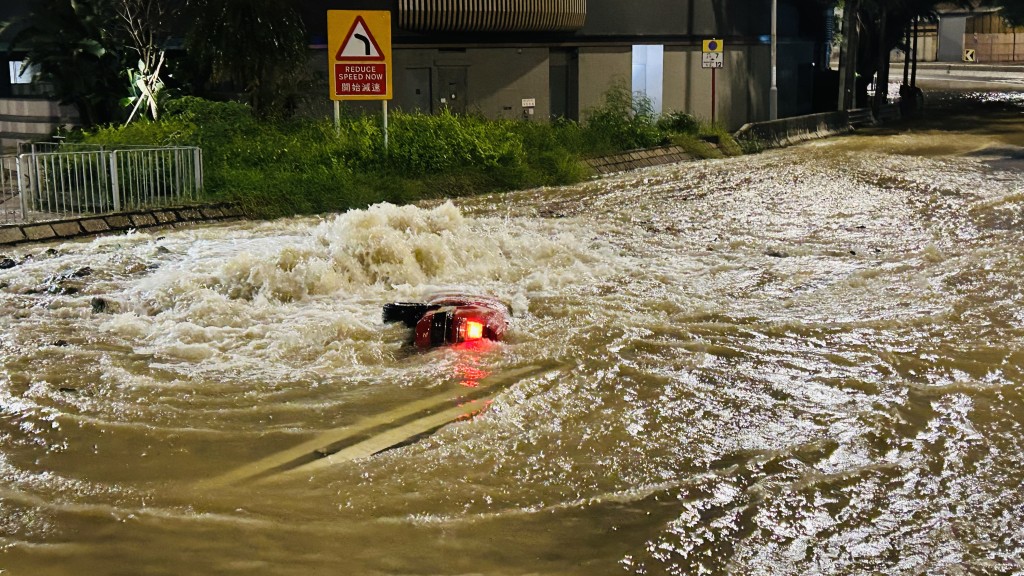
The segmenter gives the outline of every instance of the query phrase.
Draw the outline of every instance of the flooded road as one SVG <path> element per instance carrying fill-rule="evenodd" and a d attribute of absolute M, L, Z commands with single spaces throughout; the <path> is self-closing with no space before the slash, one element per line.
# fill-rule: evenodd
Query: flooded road
<path fill-rule="evenodd" d="M 417 207 L 377 206 L 339 216 L 217 226 L 14 249 L 19 266 L 0 272 L 0 573 L 16 575 L 309 574 L 1024 574 L 1024 306 L 1023 97 L 1001 97 L 999 123 L 951 125 L 833 139 L 744 158 L 656 167 L 567 188 L 538 190 Z M 268 471 L 256 480 L 209 482 L 333 431 L 440 396 L 457 407 L 488 382 L 519 369 L 524 376 L 494 387 L 485 413 L 447 425 L 428 437 L 375 455 L 316 468 Z M 381 305 L 452 289 L 491 294 L 508 303 L 515 314 L 506 343 L 418 352 L 408 346 L 408 329 L 380 323 Z"/>

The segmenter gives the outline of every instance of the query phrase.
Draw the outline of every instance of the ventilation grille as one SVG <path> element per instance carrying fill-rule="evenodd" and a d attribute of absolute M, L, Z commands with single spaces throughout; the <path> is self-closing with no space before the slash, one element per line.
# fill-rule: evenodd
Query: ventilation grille
<path fill-rule="evenodd" d="M 399 0 L 398 20 L 400 28 L 413 31 L 424 32 L 552 32 L 579 30 L 585 24 L 587 0 Z"/>

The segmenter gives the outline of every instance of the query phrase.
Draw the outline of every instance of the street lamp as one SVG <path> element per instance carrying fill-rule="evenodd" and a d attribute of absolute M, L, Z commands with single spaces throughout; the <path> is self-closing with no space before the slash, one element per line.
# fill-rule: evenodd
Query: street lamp
<path fill-rule="evenodd" d="M 771 11 L 771 81 L 769 99 L 769 108 L 770 120 L 774 120 L 778 119 L 778 98 L 777 75 L 777 0 L 772 0 Z"/>

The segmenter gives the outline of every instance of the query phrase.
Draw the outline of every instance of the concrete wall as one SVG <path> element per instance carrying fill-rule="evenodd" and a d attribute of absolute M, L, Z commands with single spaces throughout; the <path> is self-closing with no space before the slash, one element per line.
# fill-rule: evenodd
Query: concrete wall
<path fill-rule="evenodd" d="M 17 98 L 0 98 L 0 150 L 11 150 L 18 141 L 46 139 L 60 126 L 78 124 L 77 111 L 71 106 L 62 105 L 57 102 L 39 99 Z"/>
<path fill-rule="evenodd" d="M 730 129 L 735 129 L 749 121 L 768 117 L 768 85 L 770 78 L 770 48 L 759 46 L 742 46 L 726 49 L 724 67 L 715 71 L 716 98 L 717 102 L 716 119 Z M 709 121 L 712 116 L 711 83 L 712 70 L 702 68 L 701 46 L 666 47 L 665 58 L 664 110 L 685 112 Z"/>
<path fill-rule="evenodd" d="M 632 75 L 632 46 L 620 46 L 618 47 L 585 47 L 579 49 L 579 104 L 581 116 L 585 117 L 586 111 L 603 104 L 603 97 L 609 88 L 617 82 L 625 82 L 629 87 Z"/>
<path fill-rule="evenodd" d="M 965 34 L 960 44 L 953 38 L 946 39 L 946 46 L 950 51 L 949 55 L 944 53 L 944 61 L 951 62 L 962 62 L 962 51 L 955 53 L 956 48 L 976 49 L 976 63 L 1024 62 L 1024 33 L 1006 33 L 993 33 Z M 939 39 L 935 32 L 921 34 L 918 39 L 919 62 L 934 62 L 939 60 L 938 55 Z M 903 62 L 906 55 L 901 51 L 895 49 L 892 53 L 892 62 Z"/>
<path fill-rule="evenodd" d="M 470 56 L 469 94 L 474 106 L 488 118 L 527 118 L 547 121 L 550 115 L 549 70 L 550 70 L 548 48 L 526 48 L 516 49 L 507 48 L 503 49 L 478 49 L 467 51 Z M 535 99 L 536 105 L 532 115 L 522 107 L 522 99 Z"/>
<path fill-rule="evenodd" d="M 452 50 L 413 48 L 394 48 L 393 53 L 393 67 L 394 98 L 389 104 L 390 109 L 436 113 L 446 107 L 455 112 L 481 114 L 489 118 L 527 118 L 547 121 L 550 115 L 549 70 L 549 50 L 545 48 L 471 48 Z M 323 94 L 322 106 L 315 101 L 305 113 L 329 115 L 330 106 L 325 74 L 322 86 L 317 87 Z M 347 102 L 343 105 L 354 110 L 378 112 L 382 105 L 379 101 Z M 524 99 L 534 99 L 536 103 L 532 114 L 522 106 Z M 326 70 L 325 52 L 312 65 Z M 457 97 L 452 99 L 453 90 Z"/>
<path fill-rule="evenodd" d="M 964 48 L 976 49 L 976 63 L 1014 62 L 1024 60 L 1024 34 L 1017 35 L 1012 33 L 993 33 L 967 34 L 964 43 Z"/>
<path fill-rule="evenodd" d="M 688 35 L 713 37 L 750 36 L 769 33 L 771 0 L 633 0 L 588 0 L 587 19 L 584 29 L 576 35 L 581 38 L 614 36 L 657 37 Z"/>
<path fill-rule="evenodd" d="M 395 99 L 388 105 L 393 109 L 414 110 L 435 113 L 447 106 L 457 112 L 478 113 L 490 118 L 549 120 L 551 112 L 551 66 L 554 61 L 548 48 L 472 48 L 453 50 L 402 48 L 394 50 Z M 748 122 L 767 118 L 770 68 L 770 48 L 766 45 L 731 45 L 726 51 L 724 68 L 716 71 L 717 119 L 731 131 Z M 701 45 L 664 47 L 663 112 L 682 111 L 707 120 L 711 119 L 711 70 L 701 68 Z M 617 81 L 629 86 L 632 75 L 632 46 L 579 47 L 575 64 L 578 81 L 574 88 L 580 117 L 585 119 L 587 111 L 603 104 L 604 93 Z M 797 90 L 807 89 L 796 76 L 780 79 L 780 110 L 785 114 L 800 114 L 808 111 L 786 108 L 787 104 L 799 101 Z M 464 75 L 464 94 L 458 96 L 466 107 L 453 105 L 447 88 L 452 70 Z M 346 107 L 377 113 L 382 105 L 378 102 L 350 103 Z M 534 99 L 536 103 L 533 115 L 524 114 L 523 99 Z M 321 114 L 329 114 L 329 105 L 324 84 Z M 788 90 L 793 91 L 792 98 L 786 98 Z"/>

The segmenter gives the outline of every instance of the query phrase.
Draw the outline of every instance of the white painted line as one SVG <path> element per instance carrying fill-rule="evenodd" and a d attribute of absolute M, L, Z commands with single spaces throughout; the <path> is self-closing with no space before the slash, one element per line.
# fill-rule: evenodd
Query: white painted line
<path fill-rule="evenodd" d="M 483 402 L 505 387 L 526 377 L 556 368 L 553 364 L 533 364 L 512 369 L 481 379 L 477 389 L 457 388 L 403 405 L 385 413 L 369 416 L 351 425 L 328 430 L 294 447 L 271 455 L 198 484 L 199 489 L 213 489 L 260 477 L 284 472 L 292 468 L 302 468 L 326 460 L 330 463 L 350 460 L 375 453 L 442 426 L 480 408 L 469 405 L 461 399 L 472 396 L 472 402 Z M 331 448 L 382 427 L 386 428 L 377 434 L 336 451 Z M 421 413 L 425 415 L 409 423 L 398 423 Z M 335 453 L 343 455 L 331 460 Z"/>

